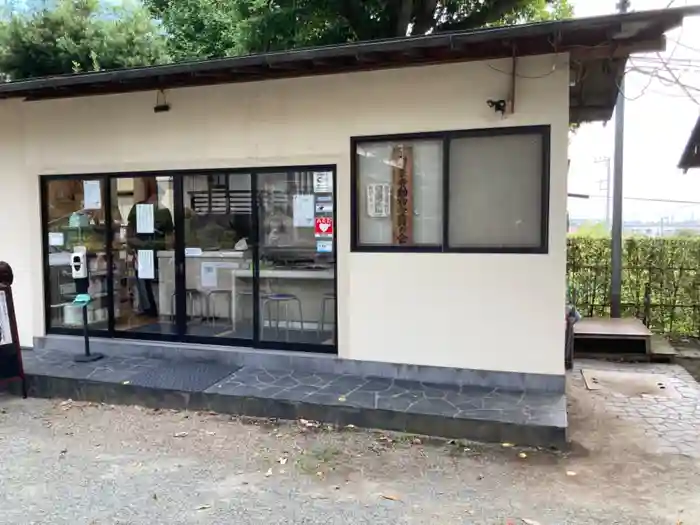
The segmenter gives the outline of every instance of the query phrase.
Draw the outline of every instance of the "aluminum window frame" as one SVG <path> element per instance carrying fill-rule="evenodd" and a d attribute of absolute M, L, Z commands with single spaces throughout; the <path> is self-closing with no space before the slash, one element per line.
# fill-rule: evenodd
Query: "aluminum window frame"
<path fill-rule="evenodd" d="M 351 252 L 384 253 L 447 253 L 478 254 L 549 254 L 549 224 L 551 153 L 551 125 L 546 125 L 519 126 L 433 132 L 363 136 L 354 136 L 350 138 L 351 194 Z M 450 183 L 450 144 L 455 139 L 512 136 L 512 135 L 535 135 L 541 138 L 541 157 L 542 171 L 540 179 L 540 242 L 537 246 L 530 245 L 486 246 L 482 245 L 468 246 L 451 246 L 449 242 L 450 220 L 449 205 Z M 357 150 L 358 146 L 374 143 L 385 142 L 418 141 L 442 141 L 442 242 L 438 244 L 408 245 L 384 244 L 362 244 L 360 237 L 360 202 L 359 189 L 360 177 Z"/>

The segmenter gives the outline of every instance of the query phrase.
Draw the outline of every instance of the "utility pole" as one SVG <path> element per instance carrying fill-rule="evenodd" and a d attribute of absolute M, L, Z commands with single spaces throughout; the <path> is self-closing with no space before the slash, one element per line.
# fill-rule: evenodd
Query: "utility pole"
<path fill-rule="evenodd" d="M 624 73 L 620 81 L 615 112 L 614 170 L 613 201 L 611 244 L 611 286 L 610 290 L 611 304 L 611 317 L 616 318 L 621 317 L 622 254 L 623 196 L 624 120 L 625 116 Z M 629 0 L 619 0 L 618 11 L 622 14 L 627 12 L 629 8 Z"/>

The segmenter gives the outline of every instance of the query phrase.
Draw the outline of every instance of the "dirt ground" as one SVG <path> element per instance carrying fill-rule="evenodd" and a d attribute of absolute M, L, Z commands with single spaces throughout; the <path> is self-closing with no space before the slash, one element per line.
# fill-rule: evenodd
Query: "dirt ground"
<path fill-rule="evenodd" d="M 286 422 L 252 420 L 212 414 L 165 411 L 61 401 L 0 397 L 0 522 L 4 525 L 47 524 L 95 525 L 256 524 L 506 524 L 551 525 L 574 524 L 700 524 L 700 461 L 695 457 L 648 450 L 646 433 L 634 423 L 610 411 L 579 382 L 572 382 L 569 395 L 572 450 L 567 452 L 527 449 L 507 444 L 485 445 L 347 428 L 339 429 L 304 421 Z"/>

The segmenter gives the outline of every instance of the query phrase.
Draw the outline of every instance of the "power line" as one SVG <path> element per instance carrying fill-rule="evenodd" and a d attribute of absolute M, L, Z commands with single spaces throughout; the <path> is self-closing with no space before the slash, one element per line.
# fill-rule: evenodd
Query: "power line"
<path fill-rule="evenodd" d="M 679 40 L 668 37 L 665 37 L 669 40 L 675 43 L 676 45 L 692 51 L 700 53 L 700 49 L 693 47 L 683 43 Z"/>
<path fill-rule="evenodd" d="M 689 87 L 681 83 L 677 75 L 669 68 L 668 64 L 664 63 L 664 67 L 673 78 L 675 81 L 688 96 L 696 105 L 700 106 L 700 102 L 690 93 Z M 661 59 L 661 55 L 657 52 L 657 56 Z"/>
<path fill-rule="evenodd" d="M 646 71 L 642 68 L 632 67 L 630 70 L 638 72 L 642 74 L 647 75 L 653 78 L 656 78 L 667 85 L 677 85 L 685 90 L 690 90 L 700 92 L 700 88 L 693 86 L 688 85 L 680 81 L 672 71 L 668 71 L 675 77 L 670 79 L 659 74 L 657 68 L 653 71 Z M 694 100 L 690 94 L 689 97 Z"/>

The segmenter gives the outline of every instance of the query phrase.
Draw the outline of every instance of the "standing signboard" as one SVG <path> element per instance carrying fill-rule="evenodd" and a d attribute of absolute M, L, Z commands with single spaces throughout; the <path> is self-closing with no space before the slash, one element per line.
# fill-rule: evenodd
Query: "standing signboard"
<path fill-rule="evenodd" d="M 12 381 L 21 381 L 23 397 L 27 398 L 26 381 L 23 368 L 20 344 L 17 329 L 16 319 L 11 286 L 13 279 L 11 267 L 6 262 L 0 262 L 0 384 Z"/>

